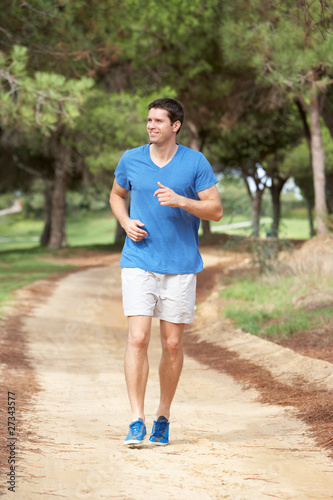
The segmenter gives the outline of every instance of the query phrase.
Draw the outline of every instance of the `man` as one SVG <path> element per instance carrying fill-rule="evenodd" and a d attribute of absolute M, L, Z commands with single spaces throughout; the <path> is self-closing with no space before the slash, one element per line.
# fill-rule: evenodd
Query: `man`
<path fill-rule="evenodd" d="M 127 349 L 125 356 L 125 374 L 132 415 L 132 419 L 125 445 L 141 445 L 146 434 L 144 402 L 149 367 L 147 352 L 150 337 L 152 317 L 159 317 L 162 352 L 159 370 L 160 382 L 160 399 L 149 441 L 156 445 L 166 445 L 169 441 L 169 427 L 170 409 L 183 365 L 182 337 L 185 323 L 192 323 L 194 318 L 196 275 L 202 268 L 202 260 L 198 247 L 198 232 L 200 219 L 219 221 L 224 213 L 216 186 L 217 180 L 207 159 L 201 153 L 176 143 L 176 136 L 182 125 L 184 114 L 181 104 L 171 98 L 161 98 L 149 104 L 147 128 L 150 143 L 126 152 L 121 159 L 115 172 L 115 179 L 110 197 L 111 210 L 127 234 L 121 258 L 124 315 L 128 317 L 129 328 Z M 130 217 L 127 210 L 126 197 L 130 190 L 131 196 Z"/>

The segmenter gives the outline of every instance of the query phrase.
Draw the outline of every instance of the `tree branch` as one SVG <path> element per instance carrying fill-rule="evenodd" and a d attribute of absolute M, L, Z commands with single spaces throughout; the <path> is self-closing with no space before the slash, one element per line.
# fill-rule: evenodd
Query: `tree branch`
<path fill-rule="evenodd" d="M 242 173 L 243 177 L 243 178 L 249 195 L 251 200 L 253 200 L 253 195 L 250 189 L 248 181 L 246 176 L 244 172 L 243 174 Z"/>
<path fill-rule="evenodd" d="M 45 178 L 41 173 L 34 169 L 25 165 L 22 163 L 20 161 L 16 155 L 12 155 L 12 158 L 17 167 L 29 173 L 30 174 L 43 179 Z"/>
<path fill-rule="evenodd" d="M 299 96 L 295 101 L 296 104 L 304 127 L 305 136 L 310 149 L 311 147 L 311 134 L 309 126 L 307 121 L 306 112 L 305 114 L 304 105 L 307 107 L 305 109 L 309 109 L 305 102 L 302 96 Z"/>

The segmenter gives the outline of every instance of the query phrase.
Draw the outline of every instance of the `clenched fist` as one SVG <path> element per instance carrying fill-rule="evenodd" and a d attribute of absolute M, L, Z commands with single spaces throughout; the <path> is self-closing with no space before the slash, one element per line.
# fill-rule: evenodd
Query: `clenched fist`
<path fill-rule="evenodd" d="M 157 183 L 160 188 L 155 191 L 154 196 L 157 196 L 159 203 L 163 206 L 178 207 L 179 205 L 180 195 L 176 194 L 173 190 L 163 185 L 159 182 L 158 183 Z"/>
<path fill-rule="evenodd" d="M 124 225 L 124 229 L 126 233 L 132 241 L 136 242 L 140 241 L 148 235 L 147 231 L 146 231 L 140 228 L 144 226 L 144 224 L 140 220 L 136 220 L 128 219 L 127 223 Z"/>

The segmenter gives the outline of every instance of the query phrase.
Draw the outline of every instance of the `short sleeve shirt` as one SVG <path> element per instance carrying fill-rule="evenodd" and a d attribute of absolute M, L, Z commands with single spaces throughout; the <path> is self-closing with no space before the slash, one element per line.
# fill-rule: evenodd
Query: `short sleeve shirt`
<path fill-rule="evenodd" d="M 152 196 L 159 187 L 158 182 L 170 188 L 178 194 L 192 199 L 199 200 L 198 193 L 216 184 L 217 180 L 210 164 L 201 152 L 179 145 L 176 153 L 169 163 L 161 168 L 152 161 L 149 152 L 149 144 L 124 152 L 115 172 L 117 183 L 131 193 L 130 218 L 140 220 L 143 224 L 148 236 L 138 242 L 134 242 L 127 235 L 120 261 L 121 268 L 134 267 L 153 272 L 164 274 L 189 274 L 196 273 L 202 270 L 203 264 L 199 249 L 198 231 L 200 223 L 200 219 L 180 208 L 176 207 L 161 206 L 157 197 Z"/>

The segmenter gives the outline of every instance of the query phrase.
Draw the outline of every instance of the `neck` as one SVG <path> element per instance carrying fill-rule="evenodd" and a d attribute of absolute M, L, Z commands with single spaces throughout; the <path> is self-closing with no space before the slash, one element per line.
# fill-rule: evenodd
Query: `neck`
<path fill-rule="evenodd" d="M 170 144 L 159 145 L 151 143 L 150 146 L 150 152 L 154 157 L 160 159 L 158 160 L 166 161 L 170 160 L 175 154 L 178 148 L 178 145 L 174 142 Z"/>

